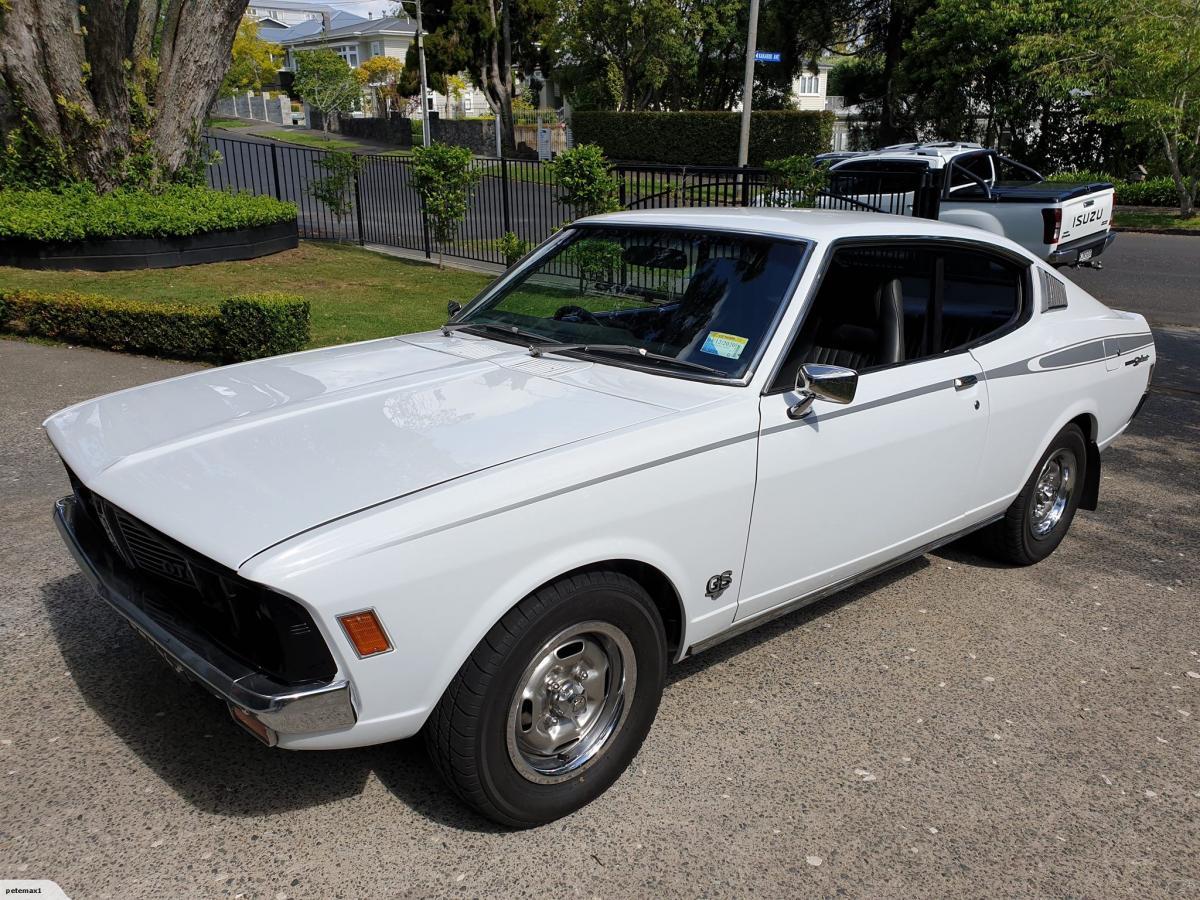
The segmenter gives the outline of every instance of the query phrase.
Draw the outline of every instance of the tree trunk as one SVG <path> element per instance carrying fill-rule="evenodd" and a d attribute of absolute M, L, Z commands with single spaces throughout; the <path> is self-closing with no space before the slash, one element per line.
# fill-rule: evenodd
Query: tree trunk
<path fill-rule="evenodd" d="M 122 183 L 130 156 L 148 150 L 161 173 L 169 178 L 188 162 L 202 122 L 229 64 L 233 39 L 247 0 L 185 0 L 166 0 L 165 11 L 160 0 L 91 0 L 84 6 L 70 0 L 10 0 L 10 8 L 0 14 L 0 140 L 18 126 L 26 130 L 26 143 L 61 154 L 65 177 L 89 181 L 104 191 Z M 156 67 L 154 57 L 156 27 L 162 23 Z M 157 67 L 157 79 L 149 81 Z"/>
<path fill-rule="evenodd" d="M 1188 218 L 1194 213 L 1195 209 L 1193 194 L 1182 171 L 1178 142 L 1175 136 L 1164 130 L 1161 133 L 1164 151 L 1178 195 L 1180 206 L 1180 214 L 1182 218 Z"/>

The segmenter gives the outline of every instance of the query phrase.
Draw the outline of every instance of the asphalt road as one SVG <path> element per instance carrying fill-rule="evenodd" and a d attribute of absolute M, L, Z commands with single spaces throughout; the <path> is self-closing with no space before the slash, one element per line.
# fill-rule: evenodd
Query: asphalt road
<path fill-rule="evenodd" d="M 1200 236 L 1182 235 L 1159 235 L 1123 232 L 1101 258 L 1105 267 L 1100 271 L 1080 268 L 1059 270 L 1106 303 L 1145 314 L 1154 324 L 1200 326 Z"/>
<path fill-rule="evenodd" d="M 417 741 L 353 751 L 304 754 L 267 750 L 235 728 L 217 702 L 177 680 L 153 653 L 94 598 L 50 526 L 50 504 L 69 487 L 37 424 L 45 415 L 73 401 L 188 370 L 190 366 L 88 350 L 0 341 L 0 506 L 0 610 L 0 878 L 54 878 L 74 897 L 206 897 L 523 896 L 1180 897 L 1200 894 L 1200 334 L 1192 329 L 1157 329 L 1161 357 L 1154 394 L 1129 432 L 1105 457 L 1101 509 L 1079 515 L 1068 538 L 1052 558 L 1030 569 L 999 568 L 956 547 L 930 555 L 675 667 L 652 733 L 630 771 L 600 800 L 566 820 L 523 833 L 501 831 L 462 808 L 439 782 Z"/>

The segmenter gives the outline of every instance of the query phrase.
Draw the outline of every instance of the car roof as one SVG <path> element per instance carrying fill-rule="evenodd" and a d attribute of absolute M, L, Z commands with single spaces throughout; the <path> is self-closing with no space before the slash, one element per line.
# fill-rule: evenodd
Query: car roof
<path fill-rule="evenodd" d="M 808 240 L 820 243 L 849 238 L 894 237 L 958 238 L 991 245 L 1030 258 L 1028 252 L 1009 239 L 981 229 L 928 219 L 875 212 L 761 207 L 689 207 L 646 210 L 630 210 L 579 219 L 575 224 L 601 224 L 658 225 L 723 230 Z"/>

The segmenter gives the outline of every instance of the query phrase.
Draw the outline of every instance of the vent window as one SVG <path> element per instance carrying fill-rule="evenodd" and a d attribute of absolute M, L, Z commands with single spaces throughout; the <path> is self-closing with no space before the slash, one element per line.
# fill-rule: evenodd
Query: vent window
<path fill-rule="evenodd" d="M 1042 297 L 1041 308 L 1043 312 L 1059 309 L 1065 309 L 1068 305 L 1067 295 L 1065 285 L 1053 275 L 1044 269 L 1039 269 L 1041 281 L 1041 291 Z"/>

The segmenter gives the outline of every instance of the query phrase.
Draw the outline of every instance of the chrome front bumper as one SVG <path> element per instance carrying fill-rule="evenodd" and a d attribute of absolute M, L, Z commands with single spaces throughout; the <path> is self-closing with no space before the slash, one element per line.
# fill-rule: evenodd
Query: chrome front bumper
<path fill-rule="evenodd" d="M 348 728 L 357 722 L 348 680 L 339 680 L 300 687 L 282 684 L 224 653 L 220 648 L 196 633 L 183 634 L 158 621 L 147 612 L 142 589 L 128 580 L 105 559 L 106 554 L 89 551 L 83 534 L 96 528 L 81 511 L 75 497 L 68 496 L 55 503 L 55 522 L 63 540 L 97 593 L 158 651 L 177 672 L 198 683 L 224 702 L 253 716 L 269 729 L 268 743 L 274 745 L 276 735 L 320 732 Z"/>

